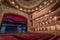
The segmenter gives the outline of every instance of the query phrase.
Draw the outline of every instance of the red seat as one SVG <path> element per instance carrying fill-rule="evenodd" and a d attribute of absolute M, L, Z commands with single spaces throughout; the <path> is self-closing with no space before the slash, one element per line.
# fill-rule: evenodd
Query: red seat
<path fill-rule="evenodd" d="M 49 40 L 58 40 L 59 37 L 60 36 L 56 35 Z"/>
<path fill-rule="evenodd" d="M 0 36 L 0 40 L 16 40 L 18 39 L 11 37 L 13 36 Z"/>
<path fill-rule="evenodd" d="M 45 37 L 40 39 L 41 40 L 47 40 L 54 36 L 55 35 L 49 35 Z"/>
<path fill-rule="evenodd" d="M 19 34 L 7 36 L 8 35 L 4 36 L 0 36 L 0 40 L 26 40 L 24 39 L 29 40 L 49 40 L 47 39 L 53 40 L 54 38 L 54 40 L 59 36 L 55 36 L 51 34 L 46 34 L 34 33 L 21 33 L 23 34 Z"/>

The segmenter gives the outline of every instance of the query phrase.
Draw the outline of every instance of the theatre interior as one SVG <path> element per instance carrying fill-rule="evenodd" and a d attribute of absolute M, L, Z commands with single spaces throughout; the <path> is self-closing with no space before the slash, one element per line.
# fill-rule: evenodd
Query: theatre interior
<path fill-rule="evenodd" d="M 60 0 L 0 0 L 0 40 L 60 40 Z"/>

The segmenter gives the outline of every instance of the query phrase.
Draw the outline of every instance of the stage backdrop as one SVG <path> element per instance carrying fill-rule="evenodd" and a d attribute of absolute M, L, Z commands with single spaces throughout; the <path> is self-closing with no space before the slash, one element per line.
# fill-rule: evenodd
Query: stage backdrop
<path fill-rule="evenodd" d="M 17 33 L 15 32 L 19 33 L 23 33 L 27 32 L 27 19 L 24 17 L 19 15 L 11 14 L 5 14 L 3 17 L 2 24 L 1 22 L 2 26 L 1 24 L 1 29 L 0 33 Z"/>

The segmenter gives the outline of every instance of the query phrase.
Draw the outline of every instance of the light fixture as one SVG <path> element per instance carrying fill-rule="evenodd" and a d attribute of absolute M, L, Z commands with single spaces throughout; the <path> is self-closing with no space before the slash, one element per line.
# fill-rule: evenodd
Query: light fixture
<path fill-rule="evenodd" d="M 44 21 L 42 24 L 45 25 Z"/>
<path fill-rule="evenodd" d="M 20 10 L 23 10 L 23 8 L 20 8 Z"/>
<path fill-rule="evenodd" d="M 35 20 L 40 20 L 38 18 Z"/>
<path fill-rule="evenodd" d="M 15 2 L 13 1 L 10 3 L 15 4 Z"/>
<path fill-rule="evenodd" d="M 27 11 L 25 8 L 23 11 Z"/>
<path fill-rule="evenodd" d="M 49 16 L 47 15 L 43 16 L 45 17 Z"/>
<path fill-rule="evenodd" d="M 23 11 L 23 12 L 34 12 L 34 11 L 39 11 L 47 7 L 47 6 L 50 5 L 54 0 L 53 1 L 52 0 L 47 0 L 47 1 L 46 0 L 8 0 L 11 5 L 13 5 L 13 7 L 17 8 L 19 10 Z M 18 8 L 21 7 L 22 9 Z M 42 5 L 43 3 L 44 5 Z M 25 11 L 24 9 L 26 9 Z M 48 3 L 48 2 L 50 2 Z M 16 5 L 17 5 L 17 6 Z M 23 9 L 23 10 L 22 10 Z"/>
<path fill-rule="evenodd" d="M 56 20 L 57 17 L 56 16 L 52 19 Z"/>
<path fill-rule="evenodd" d="M 50 19 L 52 18 L 51 16 Z"/>
<path fill-rule="evenodd" d="M 38 8 L 35 8 L 35 10 L 38 10 Z"/>
<path fill-rule="evenodd" d="M 50 13 L 51 13 L 51 10 L 47 11 Z"/>
<path fill-rule="evenodd" d="M 39 30 L 41 28 L 37 28 L 39 32 Z"/>
<path fill-rule="evenodd" d="M 32 11 L 35 11 L 33 8 Z"/>
<path fill-rule="evenodd" d="M 45 2 L 42 3 L 47 4 L 46 0 Z"/>
<path fill-rule="evenodd" d="M 48 22 L 45 23 L 48 24 Z"/>
<path fill-rule="evenodd" d="M 17 5 L 14 7 L 19 8 L 19 6 Z"/>
<path fill-rule="evenodd" d="M 29 12 L 31 12 L 31 10 L 26 10 Z"/>
<path fill-rule="evenodd" d="M 39 17 L 42 19 L 44 17 Z"/>
<path fill-rule="evenodd" d="M 38 6 L 41 8 L 42 6 L 43 5 Z"/>
<path fill-rule="evenodd" d="M 60 25 L 55 25 L 58 27 Z"/>

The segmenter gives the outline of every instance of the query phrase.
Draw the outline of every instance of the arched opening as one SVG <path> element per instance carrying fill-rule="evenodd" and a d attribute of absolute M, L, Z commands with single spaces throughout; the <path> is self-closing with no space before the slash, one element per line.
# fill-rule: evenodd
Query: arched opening
<path fill-rule="evenodd" d="M 19 15 L 11 14 L 5 14 L 3 17 L 1 28 L 1 33 L 23 33 L 27 32 L 27 19 L 24 17 Z"/>

